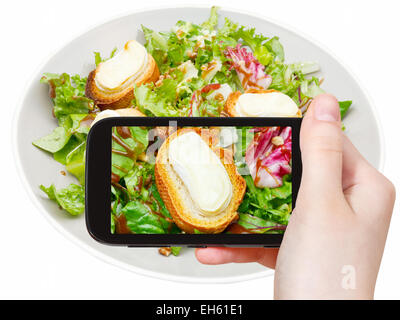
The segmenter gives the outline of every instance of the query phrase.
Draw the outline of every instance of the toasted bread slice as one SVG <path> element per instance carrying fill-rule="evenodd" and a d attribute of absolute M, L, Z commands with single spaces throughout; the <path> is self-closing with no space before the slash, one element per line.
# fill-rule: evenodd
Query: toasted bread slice
<path fill-rule="evenodd" d="M 103 91 L 102 89 L 98 88 L 95 81 L 97 68 L 90 73 L 87 80 L 85 92 L 86 96 L 95 101 L 96 105 L 102 110 L 107 109 L 117 109 L 126 108 L 130 106 L 134 95 L 133 88 L 134 90 L 134 85 L 139 86 L 142 84 L 157 81 L 159 77 L 159 70 L 157 65 L 153 57 L 148 53 L 148 61 L 145 69 L 141 76 L 137 79 L 135 81 L 132 85 L 125 88 L 123 90 L 111 93 Z"/>
<path fill-rule="evenodd" d="M 124 108 L 116 110 L 116 111 L 120 116 L 125 117 L 147 117 L 141 111 L 135 108 L 131 107 L 132 108 Z"/>
<path fill-rule="evenodd" d="M 236 108 L 236 104 L 239 98 L 242 94 L 239 90 L 230 94 L 225 104 L 224 111 L 231 117 L 240 117 L 240 115 L 237 111 Z M 279 91 L 272 89 L 266 90 L 250 89 L 244 92 L 247 93 L 262 93 L 279 92 Z M 302 115 L 301 110 L 299 109 L 296 115 L 296 117 L 301 117 Z"/>
<path fill-rule="evenodd" d="M 196 230 L 202 233 L 219 233 L 225 230 L 227 226 L 238 218 L 237 210 L 243 198 L 246 188 L 246 183 L 242 176 L 238 173 L 234 163 L 232 153 L 229 151 L 215 146 L 212 132 L 205 136 L 201 136 L 213 151 L 219 156 L 232 184 L 232 196 L 230 202 L 224 210 L 215 216 L 204 216 L 196 206 L 190 195 L 189 191 L 168 161 L 168 151 L 170 142 L 178 136 L 189 131 L 193 131 L 199 134 L 199 128 L 185 128 L 180 129 L 169 136 L 163 144 L 158 152 L 155 167 L 155 176 L 157 188 L 166 206 L 178 227 L 187 233 L 194 233 Z"/>

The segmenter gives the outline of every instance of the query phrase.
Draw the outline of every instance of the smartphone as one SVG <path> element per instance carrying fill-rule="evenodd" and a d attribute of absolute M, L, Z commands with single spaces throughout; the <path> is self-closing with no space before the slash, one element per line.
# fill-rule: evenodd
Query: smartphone
<path fill-rule="evenodd" d="M 115 117 L 101 120 L 93 125 L 89 132 L 86 154 L 86 179 L 85 192 L 87 229 L 94 239 L 105 244 L 137 247 L 184 246 L 196 247 L 217 246 L 252 246 L 279 247 L 295 203 L 301 177 L 301 158 L 299 144 L 300 118 L 195 118 Z"/>

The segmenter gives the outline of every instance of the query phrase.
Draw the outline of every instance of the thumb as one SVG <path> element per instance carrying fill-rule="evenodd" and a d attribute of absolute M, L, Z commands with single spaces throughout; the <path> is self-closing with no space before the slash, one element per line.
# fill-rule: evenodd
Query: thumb
<path fill-rule="evenodd" d="M 314 195 L 324 193 L 329 197 L 339 191 L 342 192 L 342 155 L 343 147 L 339 105 L 335 97 L 328 94 L 322 94 L 314 98 L 302 122 L 300 137 L 300 142 L 302 157 L 303 171 L 301 188 L 308 194 Z"/>

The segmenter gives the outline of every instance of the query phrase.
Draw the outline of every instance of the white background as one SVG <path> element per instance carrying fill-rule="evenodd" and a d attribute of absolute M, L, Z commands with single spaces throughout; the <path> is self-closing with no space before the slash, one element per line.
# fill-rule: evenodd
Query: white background
<path fill-rule="evenodd" d="M 2 4 L 0 15 L 0 122 L 0 135 L 1 139 L 0 164 L 1 229 L 0 234 L 0 298 L 46 298 L 159 299 L 268 299 L 273 297 L 273 277 L 233 284 L 213 285 L 175 283 L 140 276 L 107 264 L 93 257 L 69 241 L 51 227 L 30 201 L 19 180 L 14 165 L 11 144 L 11 131 L 13 112 L 28 80 L 39 64 L 48 58 L 50 54 L 75 36 L 93 26 L 115 16 L 148 6 L 183 4 L 189 4 L 189 1 L 120 1 L 84 1 L 80 0 L 46 1 L 8 1 Z M 400 29 L 399 8 L 398 1 L 341 1 L 278 0 L 272 1 L 231 0 L 202 2 L 211 5 L 216 4 L 256 12 L 293 27 L 315 39 L 333 51 L 356 74 L 375 102 L 382 122 L 386 139 L 386 163 L 384 172 L 400 190 L 399 159 L 400 83 L 400 43 L 398 33 Z M 376 299 L 398 299 L 400 282 L 400 220 L 396 206 L 376 289 Z"/>

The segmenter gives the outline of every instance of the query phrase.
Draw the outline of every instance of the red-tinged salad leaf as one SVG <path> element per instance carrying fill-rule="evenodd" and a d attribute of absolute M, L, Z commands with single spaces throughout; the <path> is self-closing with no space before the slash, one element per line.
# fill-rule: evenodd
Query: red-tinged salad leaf
<path fill-rule="evenodd" d="M 234 68 L 241 82 L 242 86 L 244 90 L 253 89 L 267 89 L 270 85 L 273 79 L 269 75 L 265 73 L 265 66 L 258 61 L 254 56 L 252 52 L 243 47 L 239 43 L 234 47 L 227 47 L 225 53 L 226 57 L 230 59 L 231 68 Z"/>
<path fill-rule="evenodd" d="M 249 146 L 246 152 L 245 160 L 255 184 L 258 188 L 274 188 L 282 186 L 282 177 L 291 173 L 291 143 L 292 145 L 291 131 L 291 127 L 269 127 L 267 128 L 254 128 L 255 134 L 253 142 Z"/>
<path fill-rule="evenodd" d="M 248 230 L 249 233 L 282 233 L 286 230 L 286 225 L 280 224 L 274 221 L 265 219 L 249 214 L 243 213 L 239 213 L 239 219 L 237 223 L 244 228 Z"/>

